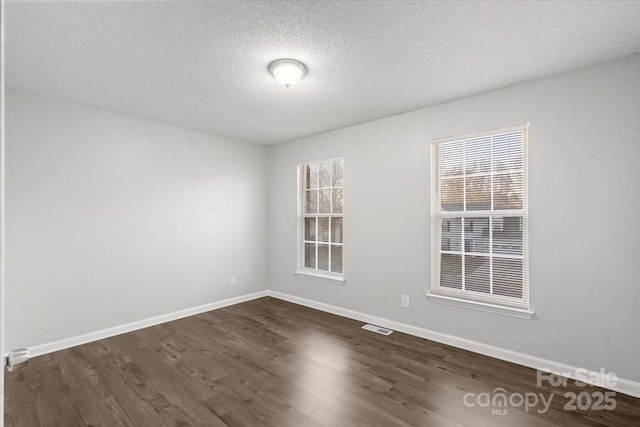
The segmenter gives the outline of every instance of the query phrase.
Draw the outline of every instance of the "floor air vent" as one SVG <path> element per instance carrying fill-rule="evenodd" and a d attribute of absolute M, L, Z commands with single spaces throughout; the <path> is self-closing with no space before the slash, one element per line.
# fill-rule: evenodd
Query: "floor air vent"
<path fill-rule="evenodd" d="M 387 336 L 385 335 L 390 335 L 394 331 L 371 324 L 367 324 L 362 327 L 362 329 L 363 329 L 375 332 Z"/>

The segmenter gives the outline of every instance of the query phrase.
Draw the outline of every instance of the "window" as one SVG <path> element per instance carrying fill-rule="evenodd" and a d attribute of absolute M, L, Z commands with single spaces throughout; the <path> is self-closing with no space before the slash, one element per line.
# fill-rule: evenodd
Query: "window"
<path fill-rule="evenodd" d="M 508 313 L 521 311 L 516 316 L 530 318 L 529 305 L 528 271 L 527 137 L 528 125 L 470 136 L 433 141 L 432 150 L 432 282 L 430 299 L 462 305 L 481 306 L 492 311 Z"/>
<path fill-rule="evenodd" d="M 334 278 L 341 281 L 343 270 L 343 158 L 307 163 L 299 167 L 300 192 L 298 205 L 299 235 L 298 273 L 307 274 L 329 278 Z"/>

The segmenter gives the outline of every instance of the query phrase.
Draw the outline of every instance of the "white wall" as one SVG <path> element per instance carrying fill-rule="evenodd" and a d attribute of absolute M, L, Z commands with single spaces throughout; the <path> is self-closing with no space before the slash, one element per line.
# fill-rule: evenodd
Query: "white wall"
<path fill-rule="evenodd" d="M 269 289 L 560 362 L 593 370 L 604 368 L 630 380 L 640 381 L 640 255 L 640 55 L 635 55 L 616 61 L 312 137 L 270 148 L 270 266 Z M 425 296 L 430 286 L 430 140 L 514 125 L 529 123 L 530 269 L 531 304 L 537 316 L 530 321 L 429 302 Z M 296 164 L 339 156 L 345 158 L 345 286 L 334 285 L 292 275 L 296 265 Z M 411 309 L 400 307 L 400 294 L 410 294 Z"/>
<path fill-rule="evenodd" d="M 144 120 L 8 90 L 6 104 L 6 350 L 37 345 L 266 289 L 268 154 L 266 147 L 227 139 Z M 237 275 L 237 286 L 229 285 L 230 275 Z"/>

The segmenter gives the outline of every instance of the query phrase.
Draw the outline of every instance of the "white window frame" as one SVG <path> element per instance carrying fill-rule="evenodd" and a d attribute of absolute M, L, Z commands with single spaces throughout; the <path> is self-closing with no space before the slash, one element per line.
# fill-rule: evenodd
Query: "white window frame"
<path fill-rule="evenodd" d="M 345 266 L 344 240 L 344 232 L 342 238 L 342 243 L 331 243 L 331 227 L 329 227 L 329 237 L 328 246 L 337 245 L 342 246 L 343 250 L 342 255 L 342 273 L 321 270 L 305 267 L 305 234 L 305 218 L 318 218 L 322 217 L 335 218 L 342 218 L 344 228 L 344 158 L 340 157 L 314 161 L 305 162 L 298 165 L 297 170 L 297 264 L 297 268 L 294 272 L 295 275 L 312 279 L 340 284 L 345 284 L 344 274 Z M 341 213 L 306 213 L 305 210 L 305 170 L 308 165 L 320 163 L 331 162 L 335 160 L 341 160 L 343 165 L 342 187 L 343 193 L 343 208 Z M 329 264 L 331 261 L 331 252 L 329 252 Z M 319 234 L 316 228 L 316 236 Z M 333 199 L 333 192 L 330 197 Z"/>
<path fill-rule="evenodd" d="M 431 215 L 431 230 L 432 242 L 431 265 L 432 272 L 431 285 L 431 292 L 426 294 L 430 301 L 506 315 L 530 320 L 534 314 L 530 307 L 529 277 L 528 198 L 528 132 L 529 124 L 515 126 L 454 137 L 438 139 L 431 141 L 431 200 L 432 204 Z M 522 298 L 516 298 L 440 286 L 440 270 L 442 235 L 441 219 L 458 218 L 471 219 L 480 217 L 484 218 L 489 217 L 489 229 L 492 230 L 493 217 L 510 217 L 508 216 L 522 217 L 522 257 L 512 256 L 523 260 Z M 489 210 L 459 211 L 441 211 L 440 148 L 442 144 L 498 135 L 516 131 L 523 131 L 523 202 L 522 209 L 508 210 L 493 210 L 493 204 Z M 462 225 L 461 249 L 464 266 L 465 251 L 464 225 Z M 491 242 L 492 231 L 490 231 L 489 252 L 480 255 L 493 257 Z M 492 168 L 490 172 L 492 180 L 495 173 Z M 497 257 L 507 258 L 510 256 L 498 255 Z M 464 284 L 464 268 L 463 266 L 462 279 Z M 490 282 L 494 271 L 490 271 Z"/>

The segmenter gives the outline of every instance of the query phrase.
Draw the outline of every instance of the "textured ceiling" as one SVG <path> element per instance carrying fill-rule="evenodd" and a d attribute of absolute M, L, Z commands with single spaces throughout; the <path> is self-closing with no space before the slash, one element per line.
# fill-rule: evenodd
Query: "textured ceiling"
<path fill-rule="evenodd" d="M 6 74 L 8 87 L 252 142 L 272 144 L 399 113 L 616 58 L 640 51 L 640 2 L 406 2 L 400 1 L 196 2 L 97 2 L 5 3 Z M 305 63 L 310 71 L 297 86 L 287 89 L 277 83 L 267 71 L 268 62 L 281 57 L 293 57 Z"/>

